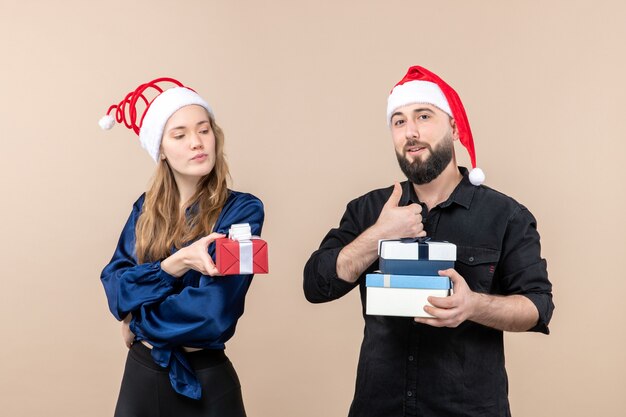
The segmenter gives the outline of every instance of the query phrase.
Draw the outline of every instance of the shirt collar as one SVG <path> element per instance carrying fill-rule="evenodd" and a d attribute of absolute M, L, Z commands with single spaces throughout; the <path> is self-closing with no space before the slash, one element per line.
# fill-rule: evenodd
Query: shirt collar
<path fill-rule="evenodd" d="M 469 180 L 469 173 L 466 167 L 458 167 L 459 171 L 463 176 L 463 178 L 453 191 L 448 199 L 448 200 L 438 205 L 445 208 L 453 203 L 455 203 L 469 210 L 477 186 L 472 185 Z M 399 206 L 405 206 L 414 203 L 421 204 L 415 192 L 413 185 L 410 181 L 405 181 L 402 185 L 403 191 Z"/>

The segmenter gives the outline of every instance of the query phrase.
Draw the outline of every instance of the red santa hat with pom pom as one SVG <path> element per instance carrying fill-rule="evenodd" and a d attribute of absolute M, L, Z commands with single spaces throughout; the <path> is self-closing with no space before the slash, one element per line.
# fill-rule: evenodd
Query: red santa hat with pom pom
<path fill-rule="evenodd" d="M 398 108 L 407 105 L 421 103 L 431 104 L 437 107 L 455 119 L 461 144 L 466 148 L 469 154 L 472 166 L 469 176 L 470 182 L 474 185 L 479 185 L 484 182 L 485 176 L 482 170 L 476 167 L 476 158 L 472 134 L 464 107 L 456 91 L 435 74 L 420 66 L 412 66 L 402 80 L 395 85 L 388 98 L 387 113 L 387 124 L 391 125 L 391 117 Z"/>
<path fill-rule="evenodd" d="M 171 115 L 181 108 L 188 105 L 199 105 L 206 109 L 211 118 L 215 118 L 213 112 L 209 105 L 193 90 L 172 78 L 162 77 L 141 85 L 126 95 L 122 102 L 110 106 L 106 114 L 99 121 L 100 127 L 104 130 L 109 130 L 117 123 L 123 123 L 128 128 L 133 130 L 139 137 L 142 147 L 147 150 L 151 157 L 158 163 L 160 146 L 164 128 L 167 121 Z M 173 88 L 163 89 L 166 84 L 174 84 Z M 115 116 L 110 114 L 115 110 Z"/>

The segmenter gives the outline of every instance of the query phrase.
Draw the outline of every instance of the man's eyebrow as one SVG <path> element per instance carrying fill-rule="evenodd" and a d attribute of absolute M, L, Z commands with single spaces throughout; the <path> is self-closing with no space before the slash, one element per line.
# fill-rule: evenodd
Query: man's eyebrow
<path fill-rule="evenodd" d="M 428 112 L 432 114 L 435 114 L 435 112 L 431 109 L 427 107 L 420 107 L 413 110 L 413 113 L 426 112 Z M 392 119 L 396 116 L 402 116 L 404 115 L 402 112 L 398 111 L 392 114 L 390 119 Z"/>
<path fill-rule="evenodd" d="M 402 116 L 403 114 L 403 113 L 398 111 L 396 112 L 395 112 L 391 115 L 390 120 L 394 118 L 396 116 Z"/>
<path fill-rule="evenodd" d="M 413 113 L 425 112 L 429 112 L 430 113 L 435 114 L 435 113 L 432 109 L 425 107 L 421 108 L 418 108 L 413 110 Z"/>

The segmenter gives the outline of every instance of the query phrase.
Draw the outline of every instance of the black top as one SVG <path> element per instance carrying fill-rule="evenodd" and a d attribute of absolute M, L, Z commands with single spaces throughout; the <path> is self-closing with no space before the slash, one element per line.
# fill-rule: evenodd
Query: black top
<path fill-rule="evenodd" d="M 331 230 L 322 241 L 320 249 L 313 253 L 304 269 L 304 292 L 309 302 L 318 303 L 338 299 L 359 284 L 365 322 L 364 340 L 361 347 L 354 398 L 349 416 L 367 417 L 424 416 L 509 416 L 508 387 L 503 348 L 503 332 L 467 320 L 456 328 L 437 328 L 416 323 L 410 318 L 365 315 L 366 298 L 365 275 L 379 269 L 377 260 L 352 284 L 342 280 L 336 274 L 337 257 L 342 248 L 375 223 L 394 187 L 373 191 L 350 202 L 338 228 Z M 464 177 L 448 199 L 428 212 L 423 203 L 424 227 L 428 236 L 437 241 L 448 241 L 457 245 L 457 259 L 455 268 L 475 292 L 506 295 L 520 294 L 529 298 L 537 308 L 540 320 L 530 331 L 548 333 L 548 324 L 554 308 L 545 262 L 540 255 L 540 239 L 536 229 L 536 220 L 526 208 L 511 198 L 485 186 L 473 186 L 469 181 L 466 168 L 459 168 Z M 420 203 L 409 181 L 402 183 L 403 192 L 400 205 Z"/>

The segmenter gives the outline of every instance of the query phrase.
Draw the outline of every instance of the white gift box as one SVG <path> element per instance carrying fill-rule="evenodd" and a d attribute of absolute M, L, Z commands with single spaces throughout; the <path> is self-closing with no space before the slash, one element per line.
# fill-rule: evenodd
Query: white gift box
<path fill-rule="evenodd" d="M 427 300 L 428 296 L 444 297 L 450 295 L 451 289 L 451 283 L 449 277 L 431 276 L 399 275 L 378 274 L 367 274 L 366 279 L 366 314 L 371 315 L 410 317 L 433 317 L 424 311 L 423 307 L 430 304 Z"/>
<path fill-rule="evenodd" d="M 454 268 L 454 262 L 456 259 L 456 245 L 448 242 L 431 241 L 427 238 L 420 239 L 384 240 L 379 241 L 378 253 L 380 258 L 379 261 L 379 267 L 382 272 L 386 274 L 415 275 L 430 275 L 437 276 L 439 270 Z"/>

